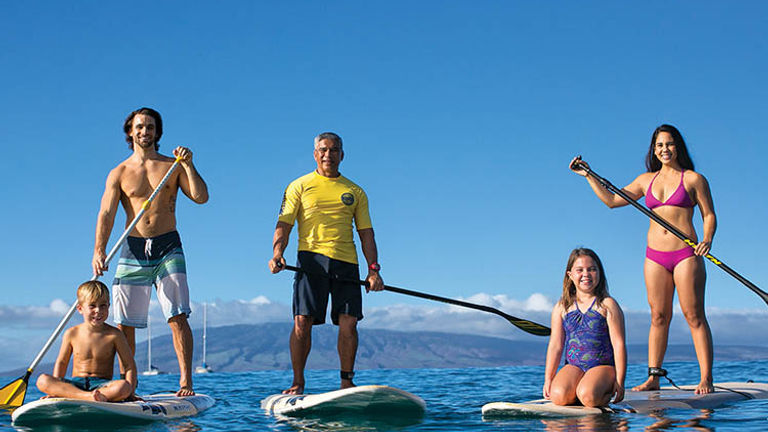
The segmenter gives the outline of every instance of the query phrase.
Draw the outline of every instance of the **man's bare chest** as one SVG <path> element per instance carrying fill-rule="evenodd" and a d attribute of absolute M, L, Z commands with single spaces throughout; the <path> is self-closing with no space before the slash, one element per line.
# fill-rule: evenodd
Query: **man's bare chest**
<path fill-rule="evenodd" d="M 150 170 L 142 169 L 140 170 L 126 170 L 121 177 L 120 182 L 121 191 L 123 195 L 131 199 L 138 198 L 148 198 L 162 179 L 165 174 L 163 170 Z M 161 195 L 166 195 L 173 194 L 178 186 L 178 175 L 173 175 L 160 192 Z"/>

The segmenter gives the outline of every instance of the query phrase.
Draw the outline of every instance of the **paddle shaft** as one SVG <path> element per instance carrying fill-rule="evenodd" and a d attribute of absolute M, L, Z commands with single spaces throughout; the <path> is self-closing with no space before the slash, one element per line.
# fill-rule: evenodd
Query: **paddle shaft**
<path fill-rule="evenodd" d="M 104 264 L 107 265 L 116 254 L 126 239 L 149 207 L 151 203 L 170 177 L 173 172 L 179 164 L 181 159 L 177 157 L 171 167 L 151 194 L 143 204 L 140 210 L 119 238 L 105 259 Z M 74 314 L 79 301 L 75 301 L 60 322 L 44 346 L 27 369 L 27 375 L 31 374 L 63 330 L 65 326 Z M 98 279 L 99 275 L 95 275 L 89 280 L 93 281 Z"/>
<path fill-rule="evenodd" d="M 383 285 L 385 290 L 397 293 L 421 298 L 455 305 L 496 314 L 508 320 L 508 321 L 522 330 L 535 335 L 542 336 L 549 336 L 551 331 L 548 327 L 530 321 L 514 317 L 494 308 L 488 306 L 475 304 L 462 301 L 396 287 L 387 285 Z M 339 280 L 359 284 L 365 286 L 369 285 L 367 281 L 360 280 L 344 279 L 340 278 L 336 275 L 311 273 L 298 267 L 289 265 L 285 265 L 286 269 L 297 272 L 302 272 L 316 276 L 329 277 Z"/>
<path fill-rule="evenodd" d="M 583 169 L 591 176 L 597 180 L 604 188 L 618 195 L 667 230 L 679 238 L 689 246 L 695 248 L 696 244 L 683 233 L 675 227 L 646 207 L 642 205 L 628 195 L 622 190 L 613 185 L 606 179 L 600 176 L 583 163 L 578 160 L 575 164 L 578 168 Z M 706 254 L 705 257 L 720 268 L 743 284 L 755 293 L 768 305 L 768 293 L 762 290 L 718 259 L 710 254 Z"/>

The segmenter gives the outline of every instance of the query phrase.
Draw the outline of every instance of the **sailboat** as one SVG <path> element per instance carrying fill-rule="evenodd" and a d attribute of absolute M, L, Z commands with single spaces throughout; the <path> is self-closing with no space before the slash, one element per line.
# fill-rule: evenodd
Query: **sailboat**
<path fill-rule="evenodd" d="M 200 374 L 213 372 L 212 368 L 206 364 L 206 358 L 207 336 L 207 303 L 204 303 L 203 316 L 203 352 L 202 365 L 195 368 L 195 373 Z"/>
<path fill-rule="evenodd" d="M 159 369 L 152 364 L 151 339 L 152 341 L 151 332 L 151 317 L 148 317 L 147 333 L 147 354 L 148 358 L 147 363 L 147 370 L 140 372 L 141 375 L 148 376 L 157 375 L 160 373 Z"/>

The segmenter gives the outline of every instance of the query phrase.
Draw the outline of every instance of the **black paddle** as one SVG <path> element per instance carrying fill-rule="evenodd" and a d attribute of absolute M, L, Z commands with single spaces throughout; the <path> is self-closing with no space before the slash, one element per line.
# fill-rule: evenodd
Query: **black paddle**
<path fill-rule="evenodd" d="M 475 304 L 434 295 L 405 289 L 386 285 L 383 286 L 385 290 L 406 295 L 427 299 L 492 313 L 500 316 L 504 318 L 512 324 L 524 331 L 537 336 L 549 336 L 551 332 L 549 328 L 534 322 L 514 317 L 494 308 L 488 306 Z M 322 274 L 306 271 L 298 267 L 289 265 L 285 265 L 286 269 L 297 272 L 302 272 L 316 276 L 323 277 L 327 277 L 346 282 L 355 283 L 365 286 L 369 286 L 367 281 L 339 278 L 338 275 Z"/>
<path fill-rule="evenodd" d="M 618 195 L 650 218 L 654 221 L 679 238 L 689 246 L 695 249 L 696 243 L 686 237 L 683 233 L 649 209 L 627 195 L 623 190 L 618 188 L 602 177 L 597 174 L 581 161 L 577 159 L 572 165 L 577 168 L 585 170 L 587 174 L 593 177 L 606 189 Z M 705 257 L 720 268 L 746 286 L 761 298 L 768 305 L 768 293 L 762 290 L 721 261 L 710 254 L 705 255 Z"/>

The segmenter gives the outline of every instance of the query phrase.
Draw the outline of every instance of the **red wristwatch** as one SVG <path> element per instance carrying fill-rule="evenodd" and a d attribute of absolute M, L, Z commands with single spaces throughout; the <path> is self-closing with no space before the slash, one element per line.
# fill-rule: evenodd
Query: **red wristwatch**
<path fill-rule="evenodd" d="M 369 264 L 369 270 L 377 272 L 379 272 L 381 268 L 380 264 L 376 262 Z"/>

